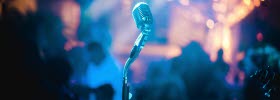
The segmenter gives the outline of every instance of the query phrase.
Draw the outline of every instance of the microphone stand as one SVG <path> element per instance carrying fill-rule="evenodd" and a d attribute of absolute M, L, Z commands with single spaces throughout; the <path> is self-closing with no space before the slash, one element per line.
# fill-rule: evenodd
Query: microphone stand
<path fill-rule="evenodd" d="M 127 75 L 127 72 L 125 72 L 125 70 L 128 71 L 128 69 L 125 69 L 130 67 L 129 66 L 132 64 L 132 60 L 134 59 L 128 58 L 127 60 L 124 69 L 125 67 L 123 77 L 122 95 L 122 100 L 129 100 L 129 87 Z"/>
<path fill-rule="evenodd" d="M 130 66 L 136 59 L 140 53 L 141 50 L 144 46 L 145 42 L 147 39 L 148 35 L 145 34 L 144 36 L 142 33 L 137 37 L 137 39 L 134 45 L 134 46 L 131 51 L 130 56 L 127 60 L 124 66 L 123 75 L 123 79 L 122 94 L 122 100 L 129 100 L 129 87 L 128 80 L 127 76 L 128 70 L 130 67 Z"/>

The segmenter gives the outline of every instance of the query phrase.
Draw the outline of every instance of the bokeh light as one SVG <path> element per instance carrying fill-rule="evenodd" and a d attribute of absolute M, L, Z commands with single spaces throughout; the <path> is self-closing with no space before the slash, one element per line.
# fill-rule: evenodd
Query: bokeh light
<path fill-rule="evenodd" d="M 189 5 L 189 0 L 179 0 L 180 3 L 185 6 Z"/>
<path fill-rule="evenodd" d="M 8 9 L 17 9 L 21 14 L 25 15 L 29 12 L 36 12 L 37 10 L 37 0 L 13 0 L 9 1 Z M 4 1 L 6 0 L 2 1 L 0 2 L 6 2 Z"/>
<path fill-rule="evenodd" d="M 209 29 L 213 29 L 215 24 L 213 20 L 209 19 L 206 21 L 206 24 Z"/>
<path fill-rule="evenodd" d="M 259 42 L 261 42 L 263 39 L 263 35 L 260 31 L 259 34 L 258 32 L 256 37 Z"/>

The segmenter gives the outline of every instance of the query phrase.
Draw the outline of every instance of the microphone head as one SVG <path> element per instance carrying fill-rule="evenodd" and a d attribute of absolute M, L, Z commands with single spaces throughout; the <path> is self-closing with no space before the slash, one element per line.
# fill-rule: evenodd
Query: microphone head
<path fill-rule="evenodd" d="M 151 27 L 153 23 L 153 18 L 148 4 L 143 2 L 138 2 L 140 3 L 137 3 L 134 7 L 132 11 L 132 15 L 136 24 L 138 29 L 139 29 L 143 32 L 147 34 L 151 31 Z"/>

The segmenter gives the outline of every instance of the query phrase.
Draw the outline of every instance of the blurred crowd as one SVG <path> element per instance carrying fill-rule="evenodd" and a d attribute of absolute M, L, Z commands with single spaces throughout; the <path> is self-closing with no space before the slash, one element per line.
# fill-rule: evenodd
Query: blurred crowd
<path fill-rule="evenodd" d="M 30 100 L 121 100 L 122 88 L 122 68 L 123 64 L 114 56 L 110 50 L 112 46 L 112 41 L 111 26 L 108 22 L 112 16 L 108 16 L 107 13 L 101 14 L 92 18 L 86 15 L 89 14 L 82 11 L 90 7 L 85 0 L 36 0 L 31 0 L 27 2 L 16 0 L 0 0 L 1 7 L 0 11 L 0 33 L 4 35 L 3 48 L 5 56 L 2 56 L 4 59 L 2 67 L 7 67 L 9 72 L 8 75 L 4 75 L 7 79 L 13 81 L 7 81 L 9 86 L 7 91 L 15 96 L 9 96 L 10 99 L 18 98 Z M 227 80 L 230 70 L 230 65 L 223 60 L 224 50 L 220 48 L 217 53 L 217 59 L 213 62 L 210 56 L 203 48 L 200 42 L 192 41 L 188 44 L 181 47 L 182 53 L 178 56 L 168 59 L 163 59 L 149 63 L 146 70 L 145 76 L 145 80 L 135 84 L 131 84 L 132 99 L 139 100 L 263 100 L 266 98 L 262 89 L 256 80 L 249 78 L 254 72 L 265 66 L 271 66 L 275 72 L 280 73 L 280 55 L 278 49 L 264 42 L 258 42 L 245 50 L 244 59 L 240 60 L 238 64 L 238 75 L 234 75 L 234 84 L 230 84 Z M 17 5 L 26 3 L 27 7 Z M 272 99 L 280 98 L 276 96 Z"/>
<path fill-rule="evenodd" d="M 235 76 L 233 85 L 228 83 L 226 80 L 226 78 L 229 72 L 229 65 L 222 60 L 223 52 L 221 48 L 218 53 L 218 58 L 215 62 L 211 62 L 209 56 L 204 52 L 199 43 L 195 42 L 191 42 L 190 44 L 183 48 L 183 54 L 170 60 L 169 60 L 152 63 L 149 67 L 147 74 L 147 80 L 140 85 L 135 85 L 140 89 L 136 92 L 140 93 L 135 98 L 140 98 L 144 100 L 160 100 L 164 99 L 173 100 L 263 100 L 270 99 L 275 100 L 279 99 L 279 85 L 273 87 L 278 88 L 277 92 L 274 92 L 274 96 L 269 98 L 265 96 L 266 91 L 263 87 L 263 83 L 259 83 L 260 80 L 254 79 L 250 77 L 259 70 L 268 66 L 272 67 L 273 71 L 279 75 L 280 70 L 279 57 L 279 52 L 273 47 L 271 45 L 260 43 L 259 44 L 249 48 L 246 52 L 245 58 L 239 62 L 238 67 L 240 71 L 244 75 Z M 279 76 L 277 81 L 280 81 Z M 167 64 L 171 64 L 170 66 Z"/>

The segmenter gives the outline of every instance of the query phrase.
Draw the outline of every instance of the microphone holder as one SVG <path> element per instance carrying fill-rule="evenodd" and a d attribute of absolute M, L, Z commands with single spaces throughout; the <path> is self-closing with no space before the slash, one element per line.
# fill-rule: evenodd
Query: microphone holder
<path fill-rule="evenodd" d="M 135 61 L 138 56 L 140 52 L 143 47 L 143 45 L 134 45 L 134 46 L 131 51 L 130 56 L 127 60 L 124 67 L 123 74 L 123 80 L 122 95 L 122 100 L 129 100 L 129 89 L 128 78 L 127 76 L 128 70 L 133 62 Z M 140 38 L 144 38 L 146 36 L 141 34 L 137 37 Z M 140 39 L 142 40 L 144 39 Z"/>
<path fill-rule="evenodd" d="M 148 36 L 149 35 L 143 34 L 141 34 L 145 32 L 142 32 L 137 38 L 137 39 L 130 53 L 130 55 L 128 59 L 126 61 L 124 66 L 123 75 L 123 80 L 122 95 L 122 100 L 129 100 L 129 87 L 128 80 L 127 76 L 128 70 L 130 67 L 130 66 L 136 59 L 140 53 L 145 44 L 144 40 L 145 41 L 146 41 Z"/>

